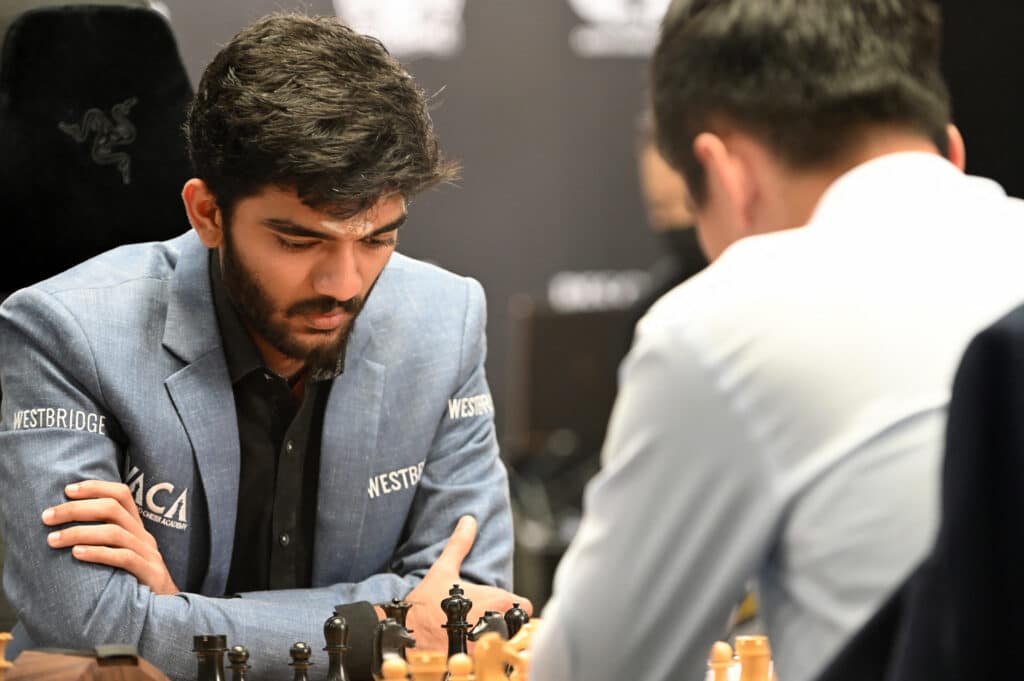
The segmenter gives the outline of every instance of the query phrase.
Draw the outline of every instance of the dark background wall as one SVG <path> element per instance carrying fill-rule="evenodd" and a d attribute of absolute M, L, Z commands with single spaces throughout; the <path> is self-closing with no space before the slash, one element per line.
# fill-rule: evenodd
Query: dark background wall
<path fill-rule="evenodd" d="M 434 119 L 445 151 L 465 166 L 461 183 L 420 196 L 411 207 L 411 217 L 401 236 L 400 250 L 481 280 L 489 299 L 489 348 L 488 371 L 502 426 L 509 349 L 507 311 L 510 298 L 517 293 L 544 294 L 549 279 L 560 270 L 645 268 L 657 255 L 656 245 L 646 230 L 633 159 L 634 127 L 645 89 L 645 39 L 668 0 L 588 0 L 593 20 L 603 13 L 613 22 L 585 21 L 566 0 L 467 0 L 463 9 L 463 47 L 450 56 L 398 54 L 426 91 L 438 93 Z M 300 9 L 317 14 L 335 14 L 335 6 L 328 0 L 315 0 L 302 4 L 278 0 L 166 0 L 183 58 L 194 83 L 217 49 L 248 21 L 277 9 Z M 582 57 L 569 45 L 574 32 L 589 25 L 605 38 L 617 55 Z M 411 11 L 432 3 L 375 0 L 387 12 Z M 633 22 L 613 21 L 629 15 Z M 571 0 L 581 7 L 587 0 Z"/>
<path fill-rule="evenodd" d="M 1011 196 L 1024 197 L 1024 60 L 1022 56 L 1021 37 L 1024 33 L 1024 3 L 1001 0 L 943 0 L 941 4 L 944 15 L 943 69 L 953 98 L 954 119 L 964 136 L 967 148 L 967 172 L 997 179 Z"/>

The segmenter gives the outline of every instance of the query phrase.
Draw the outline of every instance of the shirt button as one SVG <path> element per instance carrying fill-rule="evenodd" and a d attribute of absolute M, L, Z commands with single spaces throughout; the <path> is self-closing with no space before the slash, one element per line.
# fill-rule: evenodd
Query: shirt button
<path fill-rule="evenodd" d="M 269 382 L 273 378 L 271 374 L 267 372 L 264 372 L 263 376 L 265 380 Z"/>
<path fill-rule="evenodd" d="M 285 449 L 288 454 L 290 454 L 294 453 L 294 441 L 290 440 L 288 440 L 285 445 Z"/>
<path fill-rule="evenodd" d="M 283 533 L 279 536 L 278 541 L 282 547 L 287 547 L 290 543 L 290 535 L 287 533 Z"/>

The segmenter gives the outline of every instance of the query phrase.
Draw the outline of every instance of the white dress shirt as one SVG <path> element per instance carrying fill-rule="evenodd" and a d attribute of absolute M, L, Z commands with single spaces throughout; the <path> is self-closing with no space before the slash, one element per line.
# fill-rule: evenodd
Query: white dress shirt
<path fill-rule="evenodd" d="M 1024 206 L 988 180 L 966 176 L 936 154 L 902 153 L 877 158 L 846 173 L 824 193 L 808 226 L 744 239 L 731 246 L 709 269 L 665 295 L 639 324 L 636 343 L 621 368 L 621 387 L 602 455 L 603 469 L 587 488 L 582 526 L 559 567 L 534 650 L 532 681 L 702 680 L 708 648 L 720 637 L 749 577 L 759 576 L 763 618 L 781 680 L 810 680 L 928 551 L 937 523 L 939 468 L 952 375 L 971 336 L 1024 300 Z"/>

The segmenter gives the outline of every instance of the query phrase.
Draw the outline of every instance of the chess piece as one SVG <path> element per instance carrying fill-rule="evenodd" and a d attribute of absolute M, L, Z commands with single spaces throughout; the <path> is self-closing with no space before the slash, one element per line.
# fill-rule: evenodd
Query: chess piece
<path fill-rule="evenodd" d="M 513 651 L 520 653 L 530 649 L 532 642 L 532 638 L 536 630 L 540 625 L 541 619 L 532 618 L 520 628 L 516 635 L 511 638 L 508 642 L 508 648 Z"/>
<path fill-rule="evenodd" d="M 470 641 L 477 641 L 484 633 L 493 632 L 498 633 L 503 639 L 507 640 L 509 636 L 508 626 L 505 619 L 501 613 L 496 611 L 486 611 L 479 619 L 476 625 L 468 632 L 467 637 Z"/>
<path fill-rule="evenodd" d="M 247 663 L 249 659 L 250 655 L 247 649 L 241 645 L 236 645 L 231 647 L 227 654 L 229 662 L 229 667 L 232 672 L 232 681 L 246 681 L 247 677 L 247 673 L 250 667 Z"/>
<path fill-rule="evenodd" d="M 393 598 L 390 603 L 380 604 L 380 607 L 384 610 L 386 618 L 393 618 L 404 628 L 411 634 L 415 631 L 408 629 L 406 620 L 408 611 L 412 607 L 412 603 L 398 598 Z"/>
<path fill-rule="evenodd" d="M 729 681 L 729 670 L 733 663 L 733 651 L 730 645 L 725 642 L 719 641 L 714 643 L 709 653 L 708 661 L 709 681 Z"/>
<path fill-rule="evenodd" d="M 385 681 L 406 681 L 407 675 L 407 662 L 398 656 L 389 656 L 383 663 L 381 669 L 381 678 Z"/>
<path fill-rule="evenodd" d="M 9 633 L 0 633 L 0 681 L 4 681 L 6 670 L 10 669 L 13 665 L 13 664 L 5 660 L 4 653 L 7 643 L 12 639 L 12 635 Z"/>
<path fill-rule="evenodd" d="M 326 681 L 347 681 L 347 676 L 343 662 L 343 656 L 348 650 L 348 625 L 344 618 L 334 615 L 326 620 L 324 627 L 324 636 L 326 644 L 323 650 L 328 653 L 329 667 Z"/>
<path fill-rule="evenodd" d="M 382 664 L 390 655 L 405 659 L 405 647 L 415 647 L 416 641 L 410 636 L 408 631 L 393 618 L 385 618 L 378 625 L 373 644 L 372 672 L 375 677 L 379 677 L 382 672 Z"/>
<path fill-rule="evenodd" d="M 466 654 L 459 654 L 452 656 L 448 661 L 448 681 L 473 681 L 472 671 L 473 669 L 473 660 Z"/>
<path fill-rule="evenodd" d="M 464 590 L 456 583 L 449 591 L 449 596 L 441 601 L 441 607 L 447 616 L 447 622 L 441 626 L 446 628 L 449 643 L 448 656 L 467 652 L 467 633 L 470 626 L 466 618 L 472 607 L 472 601 L 464 595 Z"/>
<path fill-rule="evenodd" d="M 444 681 L 448 663 L 447 654 L 443 651 L 434 650 L 428 651 L 419 651 L 413 650 L 408 652 L 408 665 L 411 681 Z"/>
<path fill-rule="evenodd" d="M 508 631 L 508 639 L 514 637 L 525 623 L 529 622 L 530 616 L 525 610 L 521 608 L 519 602 L 514 602 L 512 608 L 507 611 L 504 616 Z"/>
<path fill-rule="evenodd" d="M 224 655 L 227 649 L 225 635 L 198 635 L 193 637 L 193 651 L 197 656 L 198 669 L 197 674 L 197 681 L 225 681 L 224 666 Z"/>
<path fill-rule="evenodd" d="M 483 635 L 475 642 L 475 648 L 473 656 L 475 681 L 506 681 L 506 664 L 508 657 L 505 647 L 507 644 L 498 633 L 491 632 Z"/>
<path fill-rule="evenodd" d="M 309 669 L 312 664 L 310 661 L 312 651 L 309 645 L 304 642 L 296 642 L 291 648 L 289 652 L 291 661 L 289 665 L 293 668 L 294 673 L 293 677 L 293 681 L 309 681 L 308 673 Z"/>
<path fill-rule="evenodd" d="M 736 636 L 736 653 L 740 666 L 740 672 L 739 681 L 770 681 L 771 675 L 771 653 L 768 638 L 764 636 Z"/>

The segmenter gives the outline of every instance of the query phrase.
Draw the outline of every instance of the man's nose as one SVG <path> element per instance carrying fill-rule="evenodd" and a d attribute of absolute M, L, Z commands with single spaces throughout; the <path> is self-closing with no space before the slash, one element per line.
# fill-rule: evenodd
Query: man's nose
<path fill-rule="evenodd" d="M 337 247 L 331 250 L 318 266 L 313 276 L 313 287 L 317 294 L 331 297 L 340 301 L 345 301 L 360 295 L 363 283 L 355 255 L 355 248 L 353 243 L 340 243 Z"/>

